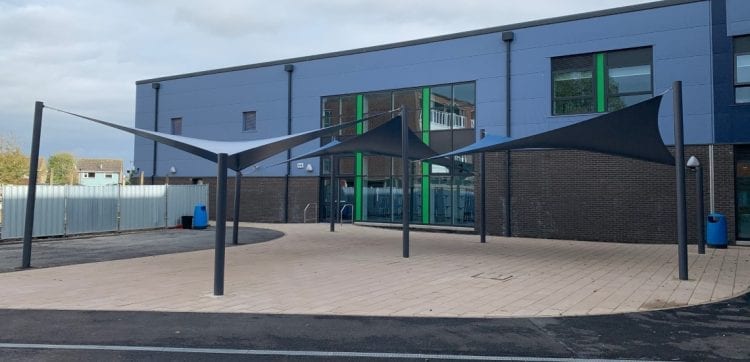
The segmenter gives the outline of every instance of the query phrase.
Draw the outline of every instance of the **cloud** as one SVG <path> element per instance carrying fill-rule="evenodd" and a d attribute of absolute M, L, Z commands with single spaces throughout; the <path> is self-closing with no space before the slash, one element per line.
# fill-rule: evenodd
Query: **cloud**
<path fill-rule="evenodd" d="M 130 0 L 114 1 L 74 0 L 59 2 L 44 0 L 0 1 L 0 88 L 0 135 L 12 133 L 25 149 L 29 149 L 34 101 L 41 100 L 54 106 L 124 124 L 134 124 L 135 80 L 383 44 L 624 5 L 646 1 L 610 0 L 465 1 L 429 0 L 297 0 L 227 0 L 219 2 L 192 0 L 172 0 L 164 1 Z M 85 157 L 100 156 L 129 160 L 132 156 L 132 137 L 47 111 L 43 133 L 43 155 L 67 149 Z"/>
<path fill-rule="evenodd" d="M 0 5 L 0 35 L 0 46 L 6 47 L 12 45 L 32 43 L 37 45 L 46 44 L 55 44 L 60 45 L 71 42 L 75 42 L 81 35 L 81 27 L 78 15 L 73 10 L 64 8 L 58 5 L 40 5 L 31 3 L 18 6 Z"/>
<path fill-rule="evenodd" d="M 207 12 L 204 1 L 180 1 L 176 6 L 174 14 L 174 21 L 178 24 L 182 23 L 187 24 L 199 31 L 218 37 L 225 37 L 236 38 L 256 34 L 272 34 L 291 24 L 289 14 L 279 3 L 264 1 L 230 1 L 222 2 L 222 6 L 216 7 Z"/>

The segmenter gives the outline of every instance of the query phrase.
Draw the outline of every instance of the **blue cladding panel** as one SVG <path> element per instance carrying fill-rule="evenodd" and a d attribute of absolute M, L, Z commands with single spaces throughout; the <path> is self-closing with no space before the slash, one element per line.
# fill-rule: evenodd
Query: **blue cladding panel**
<path fill-rule="evenodd" d="M 528 135 L 578 122 L 593 115 L 551 117 L 550 57 L 646 46 L 653 46 L 654 68 L 654 91 L 656 95 L 671 86 L 674 80 L 683 80 L 685 87 L 686 142 L 691 143 L 707 143 L 712 141 L 712 92 L 710 20 L 710 2 L 698 2 L 674 6 L 514 30 L 515 38 L 512 44 L 512 131 L 514 136 Z M 293 132 L 318 128 L 320 123 L 320 98 L 326 96 L 469 81 L 477 81 L 477 128 L 486 128 L 492 133 L 504 134 L 505 114 L 505 54 L 500 32 L 410 46 L 296 63 L 294 73 Z M 185 135 L 217 139 L 251 139 L 283 135 L 286 130 L 286 73 L 280 65 L 239 71 L 164 81 L 162 87 L 161 127 L 167 127 L 170 117 L 183 117 Z M 177 167 L 178 175 L 214 175 L 216 167 L 209 162 L 199 161 L 178 151 L 160 147 L 159 173 L 165 173 L 171 164 Z M 153 121 L 153 90 L 148 83 L 137 87 L 137 123 L 139 127 L 150 128 Z M 662 133 L 666 142 L 672 142 L 671 98 L 667 97 L 661 110 Z M 136 165 L 150 173 L 150 142 L 138 140 L 136 144 Z M 242 111 L 256 110 L 258 115 L 258 131 L 254 133 L 239 132 Z M 285 167 L 281 166 L 255 171 L 252 175 L 283 175 Z M 293 149 L 293 155 L 315 148 L 316 142 Z M 284 156 L 277 156 L 264 164 L 282 160 Z M 310 174 L 292 168 L 294 175 Z"/>
<path fill-rule="evenodd" d="M 709 5 L 703 2 L 670 7 L 518 30 L 513 44 L 512 69 L 513 88 L 512 101 L 512 122 L 515 136 L 529 135 L 543 130 L 556 128 L 589 118 L 595 115 L 551 117 L 550 58 L 554 57 L 644 46 L 651 46 L 653 50 L 653 71 L 654 93 L 658 94 L 671 86 L 673 81 L 682 80 L 685 87 L 684 96 L 694 101 L 685 103 L 685 115 L 694 115 L 685 125 L 686 143 L 709 143 L 711 139 L 712 110 L 711 97 L 711 46 L 709 32 Z M 660 128 L 665 142 L 673 143 L 673 125 L 664 123 Z M 672 119 L 670 96 L 663 103 L 660 114 L 663 119 Z"/>
<path fill-rule="evenodd" d="M 743 35 L 750 34 L 750 1 L 746 0 L 726 0 L 727 35 L 732 36 Z"/>
<path fill-rule="evenodd" d="M 734 71 L 733 36 L 750 33 L 750 2 L 745 0 L 741 1 L 726 0 L 728 1 L 715 1 L 711 2 L 713 25 L 713 58 L 715 125 L 715 142 L 720 143 L 750 143 L 750 105 L 734 104 Z"/>

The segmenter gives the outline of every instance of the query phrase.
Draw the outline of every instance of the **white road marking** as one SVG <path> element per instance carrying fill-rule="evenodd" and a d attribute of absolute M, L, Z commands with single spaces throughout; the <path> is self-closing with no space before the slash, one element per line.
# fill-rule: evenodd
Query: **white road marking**
<path fill-rule="evenodd" d="M 322 351 L 267 350 L 261 349 L 196 348 L 143 346 L 99 345 L 51 344 L 5 343 L 0 343 L 0 349 L 49 349 L 72 350 L 116 351 L 135 352 L 197 353 L 212 354 L 275 356 L 316 357 L 344 357 L 367 358 L 408 359 L 462 360 L 485 361 L 518 361 L 541 362 L 571 362 L 575 361 L 590 362 L 623 362 L 636 360 L 608 359 L 553 358 L 541 357 L 515 356 L 484 356 L 478 355 L 402 353 L 356 352 Z"/>

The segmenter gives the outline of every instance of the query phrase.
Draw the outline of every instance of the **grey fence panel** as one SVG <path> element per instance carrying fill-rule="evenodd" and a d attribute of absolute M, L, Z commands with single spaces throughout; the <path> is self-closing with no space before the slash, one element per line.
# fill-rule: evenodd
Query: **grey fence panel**
<path fill-rule="evenodd" d="M 176 226 L 181 223 L 180 216 L 192 214 L 197 203 L 208 204 L 208 185 L 142 186 L 57 186 L 38 185 L 35 211 L 34 236 L 58 236 L 125 230 L 150 229 Z M 28 186 L 3 186 L 2 219 L 2 230 L 0 230 L 0 239 L 15 239 L 23 237 Z"/>
<path fill-rule="evenodd" d="M 56 236 L 65 234 L 65 186 L 59 186 L 37 185 L 37 200 L 35 205 L 34 228 L 33 236 L 37 237 L 46 236 Z M 14 239 L 23 237 L 25 221 L 26 201 L 29 186 L 4 185 L 3 190 L 3 211 L 2 228 L 0 239 Z"/>
<path fill-rule="evenodd" d="M 131 230 L 160 228 L 165 226 L 166 205 L 165 198 L 166 195 L 165 186 L 161 185 L 146 185 L 144 186 L 125 186 L 121 188 L 120 217 L 120 230 Z"/>
<path fill-rule="evenodd" d="M 168 227 L 172 227 L 181 224 L 181 216 L 193 215 L 196 204 L 200 203 L 208 207 L 208 185 L 204 184 L 202 185 L 169 185 L 167 191 L 167 213 Z"/>
<path fill-rule="evenodd" d="M 66 235 L 113 231 L 117 231 L 117 209 L 119 186 L 67 186 L 66 219 Z"/>

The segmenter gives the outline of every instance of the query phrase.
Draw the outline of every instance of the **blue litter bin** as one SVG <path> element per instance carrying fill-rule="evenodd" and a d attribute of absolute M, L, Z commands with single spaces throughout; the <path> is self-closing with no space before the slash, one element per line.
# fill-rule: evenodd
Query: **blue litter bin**
<path fill-rule="evenodd" d="M 723 214 L 715 213 L 710 213 L 707 218 L 706 243 L 708 247 L 715 248 L 727 248 L 728 243 L 726 219 Z"/>
<path fill-rule="evenodd" d="M 208 227 L 208 219 L 206 206 L 200 203 L 195 205 L 194 209 L 193 222 L 192 227 L 195 229 L 204 229 Z"/>

